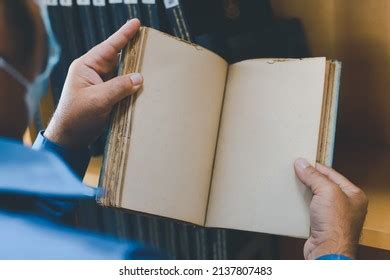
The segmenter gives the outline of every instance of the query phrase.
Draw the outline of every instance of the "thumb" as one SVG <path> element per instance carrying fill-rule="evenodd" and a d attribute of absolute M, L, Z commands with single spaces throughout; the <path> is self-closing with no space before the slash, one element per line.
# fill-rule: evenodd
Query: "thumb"
<path fill-rule="evenodd" d="M 113 106 L 124 98 L 130 95 L 135 93 L 141 86 L 143 82 L 143 78 L 141 74 L 137 73 L 128 74 L 116 77 L 98 85 L 96 85 L 92 91 L 94 95 L 98 95 L 102 102 L 102 105 L 107 106 Z"/>
<path fill-rule="evenodd" d="M 310 188 L 314 195 L 318 194 L 323 190 L 331 185 L 335 184 L 327 178 L 322 174 L 315 169 L 308 161 L 302 158 L 298 158 L 294 163 L 295 171 L 298 177 L 306 186 Z"/>

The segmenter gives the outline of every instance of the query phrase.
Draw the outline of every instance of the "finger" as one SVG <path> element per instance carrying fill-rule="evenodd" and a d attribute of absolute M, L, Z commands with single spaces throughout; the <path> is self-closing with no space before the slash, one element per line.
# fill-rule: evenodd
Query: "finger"
<path fill-rule="evenodd" d="M 316 163 L 316 169 L 321 173 L 326 176 L 337 184 L 341 185 L 341 184 L 345 185 L 348 184 L 352 184 L 349 180 L 339 173 L 333 169 L 324 165 L 320 164 L 321 163 Z"/>
<path fill-rule="evenodd" d="M 324 165 L 317 163 L 316 165 L 316 169 L 322 174 L 326 176 L 341 188 L 346 195 L 353 194 L 360 191 L 361 190 L 357 187 L 345 177 L 344 176 L 333 169 Z"/>
<path fill-rule="evenodd" d="M 325 176 L 318 171 L 306 160 L 302 158 L 298 158 L 294 163 L 295 171 L 298 177 L 306 186 L 310 188 L 314 195 L 318 194 L 330 186 L 335 184 Z"/>
<path fill-rule="evenodd" d="M 136 33 L 140 27 L 140 21 L 137 19 L 132 19 L 122 26 L 117 32 L 112 35 L 106 40 L 99 44 L 83 55 L 81 59 L 86 65 L 94 70 L 100 74 L 104 74 L 113 70 L 113 69 L 117 63 L 118 54 L 126 45 Z"/>
<path fill-rule="evenodd" d="M 143 82 L 143 77 L 138 73 L 133 73 L 127 75 L 119 76 L 101 84 L 91 87 L 91 91 L 95 99 L 99 98 L 98 102 L 103 108 L 107 108 L 109 109 L 124 98 L 136 92 L 141 86 Z"/>

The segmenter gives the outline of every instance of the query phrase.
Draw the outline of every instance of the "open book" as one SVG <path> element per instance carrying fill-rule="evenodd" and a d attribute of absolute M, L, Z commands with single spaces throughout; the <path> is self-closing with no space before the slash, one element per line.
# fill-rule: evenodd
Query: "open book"
<path fill-rule="evenodd" d="M 128 45 L 122 54 L 121 73 L 141 72 L 145 80 L 143 88 L 134 96 L 121 102 L 114 111 L 101 177 L 102 196 L 98 199 L 103 205 L 118 207 L 179 220 L 208 227 L 227 228 L 292 236 L 307 237 L 309 233 L 309 204 L 312 193 L 294 176 L 293 161 L 299 157 L 306 157 L 313 165 L 316 161 L 330 165 L 332 160 L 340 67 L 339 63 L 321 58 L 295 59 L 254 59 L 230 65 L 217 55 L 198 46 L 187 43 L 150 28 L 141 28 L 140 32 Z"/>

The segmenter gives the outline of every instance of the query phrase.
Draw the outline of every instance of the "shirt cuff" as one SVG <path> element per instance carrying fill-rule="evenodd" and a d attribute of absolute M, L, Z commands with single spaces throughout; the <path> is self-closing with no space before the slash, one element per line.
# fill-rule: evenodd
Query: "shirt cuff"
<path fill-rule="evenodd" d="M 90 153 L 88 148 L 82 149 L 69 149 L 61 146 L 53 142 L 48 139 L 43 135 L 44 131 L 40 131 L 34 143 L 32 148 L 35 150 L 44 150 L 49 151 L 53 153 L 62 158 L 65 163 L 71 168 L 81 180 L 84 176 L 86 171 L 90 160 Z"/>
<path fill-rule="evenodd" d="M 352 260 L 352 258 L 342 255 L 338 254 L 326 254 L 328 255 L 324 255 L 317 258 L 316 260 Z"/>

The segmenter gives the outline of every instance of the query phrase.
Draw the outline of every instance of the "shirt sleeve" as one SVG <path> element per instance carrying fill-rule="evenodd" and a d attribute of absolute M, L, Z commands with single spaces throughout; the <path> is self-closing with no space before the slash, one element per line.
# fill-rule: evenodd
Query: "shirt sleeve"
<path fill-rule="evenodd" d="M 343 255 L 337 254 L 326 254 L 328 255 L 324 255 L 317 258 L 316 260 L 352 260 L 351 258 Z"/>
<path fill-rule="evenodd" d="M 43 131 L 40 131 L 34 143 L 32 148 L 35 150 L 46 150 L 51 152 L 62 158 L 65 163 L 71 168 L 81 180 L 84 176 L 86 171 L 90 160 L 90 153 L 88 148 L 82 149 L 69 149 L 61 146 L 53 142 L 48 139 L 43 135 Z"/>
<path fill-rule="evenodd" d="M 161 260 L 167 258 L 158 252 L 152 249 L 146 248 L 141 244 L 127 240 L 126 241 L 115 237 L 69 227 L 40 218 L 29 215 L 10 213 L 0 211 L 0 226 L 2 229 L 0 232 L 0 259 L 11 260 L 112 260 L 131 259 L 154 260 Z"/>

